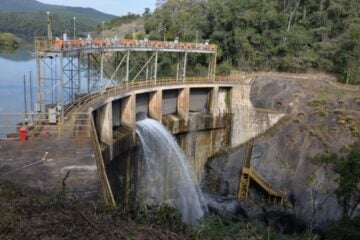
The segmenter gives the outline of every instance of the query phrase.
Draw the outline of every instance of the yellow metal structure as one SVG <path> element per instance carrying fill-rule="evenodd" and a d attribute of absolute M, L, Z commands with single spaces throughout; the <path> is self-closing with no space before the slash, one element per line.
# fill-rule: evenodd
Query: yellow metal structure
<path fill-rule="evenodd" d="M 242 200 L 247 201 L 248 197 L 248 190 L 250 182 L 250 175 L 243 172 L 242 172 L 241 176 L 239 189 L 238 194 L 238 200 L 240 201 Z"/>
<path fill-rule="evenodd" d="M 248 200 L 248 194 L 249 190 L 250 180 L 251 179 L 254 181 L 262 188 L 266 191 L 269 197 L 269 200 L 270 204 L 273 200 L 274 205 L 279 199 L 281 205 L 283 204 L 285 195 L 283 192 L 279 191 L 275 191 L 269 182 L 263 177 L 262 177 L 260 173 L 250 166 L 250 164 L 252 153 L 254 143 L 254 139 L 251 139 L 248 144 L 246 157 L 244 166 L 242 169 L 239 186 L 238 195 L 238 200 L 241 201 L 241 200 L 246 201 Z"/>

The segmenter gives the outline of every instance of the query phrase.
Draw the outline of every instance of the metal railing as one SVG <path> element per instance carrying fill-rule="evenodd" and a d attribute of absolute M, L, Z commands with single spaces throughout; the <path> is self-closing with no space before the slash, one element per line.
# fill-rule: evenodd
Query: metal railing
<path fill-rule="evenodd" d="M 50 39 L 46 37 L 35 37 L 34 41 L 35 47 L 35 51 L 41 52 L 58 51 L 86 50 L 93 49 L 118 49 L 125 48 L 123 49 L 132 48 L 142 49 L 163 50 L 178 50 L 182 51 L 187 50 L 196 50 L 211 53 L 216 53 L 217 46 L 213 44 L 201 43 L 178 42 L 172 41 L 148 41 L 144 40 L 116 39 L 73 39 L 67 38 L 69 39 L 63 40 L 58 38 L 54 38 Z"/>
<path fill-rule="evenodd" d="M 95 159 L 101 184 L 104 201 L 107 205 L 114 207 L 116 206 L 116 204 L 111 188 L 107 175 L 102 154 L 101 149 L 96 130 L 94 120 L 92 116 L 90 116 L 90 125 L 91 141 Z"/>
<path fill-rule="evenodd" d="M 90 97 L 86 96 L 79 100 L 82 104 L 76 108 L 76 107 L 71 108 L 75 111 L 86 112 L 90 107 L 99 103 L 110 97 L 115 96 L 126 93 L 132 91 L 154 87 L 179 85 L 196 84 L 211 84 L 218 83 L 215 78 L 207 78 L 202 77 L 198 78 L 186 78 L 186 80 L 180 79 L 160 79 L 156 80 L 140 81 L 124 83 L 118 85 L 113 87 L 109 87 L 100 91 L 96 94 L 92 94 Z"/>
<path fill-rule="evenodd" d="M 86 96 L 78 100 L 82 104 L 76 109 L 81 109 L 81 111 L 86 111 L 92 105 L 98 103 L 107 98 L 113 96 L 135 90 L 163 86 L 179 85 L 196 84 L 213 84 L 217 83 L 230 84 L 250 84 L 250 81 L 256 77 L 280 77 L 292 79 L 318 79 L 330 81 L 333 81 L 333 76 L 321 73 L 317 74 L 297 74 L 289 73 L 267 72 L 231 72 L 233 73 L 227 76 L 207 77 L 195 77 L 183 79 L 180 78 L 178 79 L 167 78 L 155 80 L 146 80 L 138 81 L 134 82 L 122 83 L 113 87 L 109 87 L 100 91 L 99 93 L 93 94 L 90 97 Z"/>
<path fill-rule="evenodd" d="M 333 76 L 321 73 L 317 74 L 297 74 L 289 73 L 267 72 L 256 72 L 252 73 L 246 72 L 233 72 L 228 76 L 219 76 L 215 78 L 211 77 L 197 77 L 182 79 L 175 79 L 169 78 L 154 80 L 146 80 L 131 82 L 124 82 L 116 86 L 103 89 L 99 92 L 86 95 L 67 107 L 67 112 L 63 119 L 58 119 L 57 126 L 52 126 L 49 122 L 49 117 L 47 113 L 0 113 L 0 138 L 18 138 L 18 131 L 20 126 L 24 126 L 28 127 L 33 131 L 29 134 L 36 136 L 44 133 L 53 135 L 55 134 L 70 133 L 73 135 L 89 134 L 89 130 L 88 109 L 92 106 L 98 104 L 110 97 L 136 90 L 162 86 L 182 85 L 193 84 L 249 84 L 251 80 L 256 77 L 280 77 L 296 79 L 319 79 L 333 82 Z"/>
<path fill-rule="evenodd" d="M 0 113 L 0 139 L 19 139 L 19 132 L 20 128 L 26 128 L 27 132 L 27 137 L 31 138 L 39 136 L 57 136 L 61 135 L 68 136 L 80 136 L 89 134 L 89 117 L 88 113 L 75 112 L 77 113 L 68 113 L 62 123 L 60 119 L 60 115 L 52 116 L 55 118 L 55 122 L 51 120 L 51 116 L 47 113 Z"/>

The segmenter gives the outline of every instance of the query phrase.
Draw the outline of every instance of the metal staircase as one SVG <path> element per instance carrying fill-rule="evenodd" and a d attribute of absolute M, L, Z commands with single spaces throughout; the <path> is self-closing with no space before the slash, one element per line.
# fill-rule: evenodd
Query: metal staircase
<path fill-rule="evenodd" d="M 283 192 L 279 191 L 275 191 L 269 182 L 258 172 L 253 168 L 250 165 L 252 154 L 254 143 L 254 139 L 251 139 L 248 143 L 246 157 L 244 166 L 242 169 L 242 171 L 240 179 L 238 195 L 238 200 L 241 201 L 247 201 L 248 199 L 248 194 L 249 190 L 250 180 L 251 179 L 254 181 L 262 188 L 266 191 L 269 197 L 269 203 L 273 202 L 274 204 L 279 200 L 280 204 L 283 205 L 284 199 L 285 194 Z"/>

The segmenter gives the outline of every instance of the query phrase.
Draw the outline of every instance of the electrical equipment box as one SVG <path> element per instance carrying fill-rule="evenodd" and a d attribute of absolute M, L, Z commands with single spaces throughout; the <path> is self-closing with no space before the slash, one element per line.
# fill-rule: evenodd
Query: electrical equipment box
<path fill-rule="evenodd" d="M 41 108 L 40 104 L 36 103 L 38 104 L 35 104 L 35 112 L 41 112 Z"/>
<path fill-rule="evenodd" d="M 57 113 L 56 108 L 49 108 L 48 111 L 48 115 L 49 123 L 52 124 L 56 124 L 57 122 Z"/>

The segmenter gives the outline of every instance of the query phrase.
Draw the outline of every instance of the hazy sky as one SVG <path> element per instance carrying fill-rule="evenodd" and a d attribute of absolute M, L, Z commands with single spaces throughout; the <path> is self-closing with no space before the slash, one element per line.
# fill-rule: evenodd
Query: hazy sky
<path fill-rule="evenodd" d="M 119 16 L 120 15 L 125 15 L 129 12 L 136 13 L 143 13 L 145 8 L 149 8 L 153 10 L 155 7 L 156 0 L 37 0 L 40 2 L 58 5 L 72 6 L 85 7 L 90 7 L 98 10 L 103 12 Z"/>

